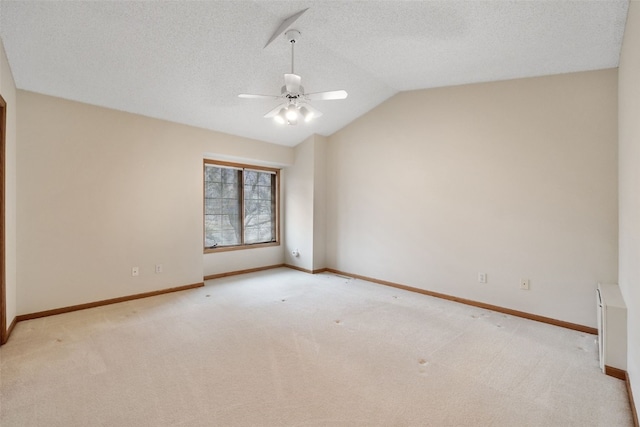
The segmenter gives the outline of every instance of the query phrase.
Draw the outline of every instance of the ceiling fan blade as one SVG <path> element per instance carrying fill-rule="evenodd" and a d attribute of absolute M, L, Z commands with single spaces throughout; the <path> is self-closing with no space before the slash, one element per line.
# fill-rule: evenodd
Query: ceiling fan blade
<path fill-rule="evenodd" d="M 331 91 L 312 93 L 304 95 L 306 99 L 311 100 L 338 100 L 347 98 L 348 94 L 345 90 L 338 90 L 334 91 Z"/>
<path fill-rule="evenodd" d="M 238 97 L 248 99 L 277 99 L 281 96 L 269 95 L 247 94 L 239 94 Z"/>
<path fill-rule="evenodd" d="M 264 115 L 264 118 L 271 118 L 277 115 L 284 106 L 282 105 L 278 105 L 278 106 L 274 108 L 268 112 Z"/>
<path fill-rule="evenodd" d="M 301 77 L 299 75 L 293 74 L 285 74 L 285 83 L 286 89 L 288 92 L 296 94 L 300 92 L 301 81 Z"/>
<path fill-rule="evenodd" d="M 276 30 L 271 37 L 264 47 L 265 48 L 275 40 L 279 36 L 291 25 L 305 12 L 309 9 L 307 8 L 285 19 Z"/>

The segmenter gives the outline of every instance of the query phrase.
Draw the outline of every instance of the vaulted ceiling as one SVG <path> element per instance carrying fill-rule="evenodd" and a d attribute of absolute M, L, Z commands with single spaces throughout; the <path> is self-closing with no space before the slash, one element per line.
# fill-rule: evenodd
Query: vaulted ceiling
<path fill-rule="evenodd" d="M 0 34 L 18 88 L 284 145 L 293 146 L 313 134 L 330 135 L 400 91 L 617 67 L 628 6 L 628 0 L 586 1 L 551 0 L 547 1 L 373 1 L 257 1 L 164 2 L 86 1 L 0 1 Z M 315 121 L 294 126 L 279 125 L 262 116 L 277 105 L 277 101 L 238 99 L 238 93 L 279 94 L 286 73 L 290 72 L 291 50 L 284 35 L 264 47 L 282 20 L 306 8 L 310 8 L 291 26 L 302 33 L 295 49 L 295 69 L 307 93 L 344 88 L 350 94 L 346 100 L 313 102 L 313 106 L 325 114 Z"/>

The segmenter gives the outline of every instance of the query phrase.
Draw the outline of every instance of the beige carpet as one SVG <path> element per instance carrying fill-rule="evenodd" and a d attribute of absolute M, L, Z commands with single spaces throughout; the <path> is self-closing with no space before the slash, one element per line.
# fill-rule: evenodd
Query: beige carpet
<path fill-rule="evenodd" d="M 328 274 L 310 275 L 285 268 L 209 281 L 204 288 L 18 323 L 8 344 L 0 348 L 1 426 L 598 426 L 632 426 L 632 421 L 624 383 L 599 372 L 594 336 L 357 280 L 350 280 Z"/>

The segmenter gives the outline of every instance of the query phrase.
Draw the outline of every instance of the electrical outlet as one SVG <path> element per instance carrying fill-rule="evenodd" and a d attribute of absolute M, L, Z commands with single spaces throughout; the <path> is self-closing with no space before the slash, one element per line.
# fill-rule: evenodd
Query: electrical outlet
<path fill-rule="evenodd" d="M 487 274 L 485 273 L 478 273 L 478 282 L 483 283 L 487 283 Z"/>
<path fill-rule="evenodd" d="M 139 276 L 139 267 L 135 266 L 137 267 L 132 267 L 131 274 L 131 275 L 135 277 Z"/>
<path fill-rule="evenodd" d="M 530 288 L 530 286 L 529 279 L 520 279 L 520 289 L 523 290 L 529 290 Z"/>
<path fill-rule="evenodd" d="M 162 273 L 163 271 L 163 265 L 161 264 L 156 264 L 155 267 L 155 273 L 158 274 Z"/>

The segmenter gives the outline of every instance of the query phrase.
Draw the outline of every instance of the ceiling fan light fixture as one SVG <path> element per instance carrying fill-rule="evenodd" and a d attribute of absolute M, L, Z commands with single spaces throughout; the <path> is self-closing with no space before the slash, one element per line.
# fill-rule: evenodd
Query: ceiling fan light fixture
<path fill-rule="evenodd" d="M 283 108 L 285 118 L 288 125 L 297 125 L 299 116 L 298 108 L 294 104 L 290 104 L 287 108 Z"/>
<path fill-rule="evenodd" d="M 297 123 L 298 116 L 298 112 L 295 106 L 293 105 L 289 105 L 289 106 L 286 110 L 286 117 L 287 121 L 291 122 L 294 121 Z"/>
<path fill-rule="evenodd" d="M 306 108 L 307 107 L 302 106 L 300 109 L 300 113 L 304 119 L 305 122 L 310 122 L 314 117 L 314 113 Z"/>
<path fill-rule="evenodd" d="M 287 118 L 285 114 L 286 110 L 287 109 L 283 108 L 274 116 L 274 121 L 279 124 L 283 125 L 287 123 Z"/>

